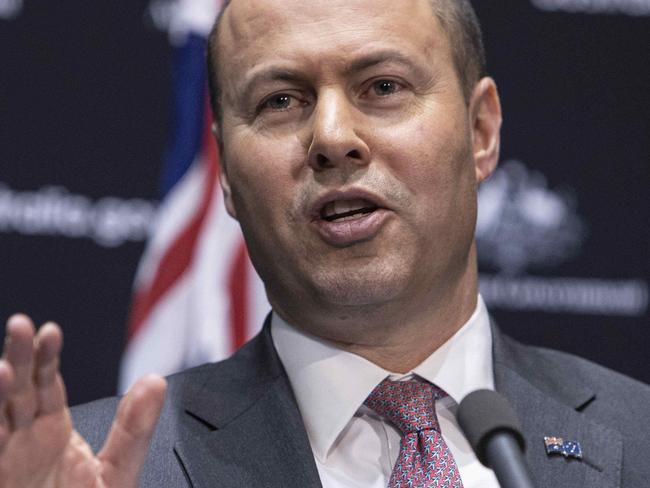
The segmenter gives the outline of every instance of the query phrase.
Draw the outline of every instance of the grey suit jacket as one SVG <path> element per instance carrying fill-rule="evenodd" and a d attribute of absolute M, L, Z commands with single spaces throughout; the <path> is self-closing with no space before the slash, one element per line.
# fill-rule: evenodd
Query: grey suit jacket
<path fill-rule="evenodd" d="M 211 488 L 276 487 L 316 488 L 321 486 L 312 452 L 290 384 L 272 343 L 268 322 L 263 331 L 230 359 L 188 370 L 170 377 L 167 399 L 141 478 L 141 486 L 149 488 L 176 487 Z M 650 387 L 584 360 L 559 352 L 525 346 L 506 337 L 493 327 L 496 388 L 510 401 L 521 420 L 528 446 L 526 458 L 537 488 L 638 488 L 650 486 Z M 73 408 L 74 425 L 96 450 L 101 447 L 115 411 L 117 399 L 111 398 Z M 578 460 L 546 455 L 543 436 L 558 436 L 581 443 L 585 458 Z"/>

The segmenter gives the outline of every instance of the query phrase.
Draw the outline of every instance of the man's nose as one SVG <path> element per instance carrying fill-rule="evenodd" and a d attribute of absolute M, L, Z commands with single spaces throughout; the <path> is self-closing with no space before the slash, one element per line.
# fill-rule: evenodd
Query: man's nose
<path fill-rule="evenodd" d="M 361 127 L 360 115 L 345 94 L 332 91 L 320 96 L 312 116 L 313 132 L 308 154 L 309 165 L 316 171 L 320 171 L 345 165 L 353 165 L 364 166 L 370 162 L 370 151 L 367 144 L 360 135 Z"/>

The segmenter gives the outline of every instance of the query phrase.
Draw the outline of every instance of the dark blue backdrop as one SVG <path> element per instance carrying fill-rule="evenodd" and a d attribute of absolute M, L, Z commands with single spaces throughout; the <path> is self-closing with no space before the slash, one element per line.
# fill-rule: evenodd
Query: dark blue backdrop
<path fill-rule="evenodd" d="M 517 0 L 475 3 L 485 30 L 490 70 L 500 87 L 505 116 L 501 171 L 481 193 L 481 218 L 478 232 L 483 293 L 499 323 L 511 334 L 526 341 L 578 353 L 650 383 L 650 368 L 646 358 L 650 345 L 648 305 L 648 164 L 650 160 L 650 62 L 650 6 L 625 14 L 626 6 L 640 2 L 610 1 L 611 13 L 597 12 L 600 2 Z M 124 338 L 131 283 L 158 194 L 161 162 L 167 136 L 171 80 L 170 63 L 171 50 L 166 35 L 152 25 L 147 1 L 99 2 L 36 2 L 26 1 L 0 2 L 0 292 L 0 318 L 20 309 L 40 320 L 55 319 L 63 325 L 67 341 L 62 365 L 73 404 L 113 393 Z"/>

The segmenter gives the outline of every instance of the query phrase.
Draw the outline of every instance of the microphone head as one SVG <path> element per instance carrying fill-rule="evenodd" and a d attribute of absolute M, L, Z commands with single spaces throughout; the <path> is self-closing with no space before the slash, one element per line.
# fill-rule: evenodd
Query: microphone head
<path fill-rule="evenodd" d="M 525 449 L 525 442 L 519 422 L 512 408 L 504 397 L 492 390 L 477 390 L 467 395 L 461 402 L 458 409 L 457 419 L 460 426 L 481 463 L 489 468 L 486 456 L 486 444 L 493 435 L 499 433 L 507 433 L 513 436 L 524 453 Z"/>

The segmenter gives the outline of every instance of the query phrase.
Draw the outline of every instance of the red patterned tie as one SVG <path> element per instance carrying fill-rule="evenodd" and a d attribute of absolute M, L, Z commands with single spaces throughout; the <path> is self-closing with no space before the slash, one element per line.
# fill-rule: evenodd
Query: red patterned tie
<path fill-rule="evenodd" d="M 375 388 L 364 403 L 377 413 L 387 418 L 401 430 L 403 437 L 401 441 L 399 457 L 391 475 L 388 488 L 463 488 L 457 466 L 447 445 L 443 439 L 434 406 L 434 400 L 448 396 L 445 392 L 431 384 L 414 380 L 396 381 L 385 380 Z"/>

